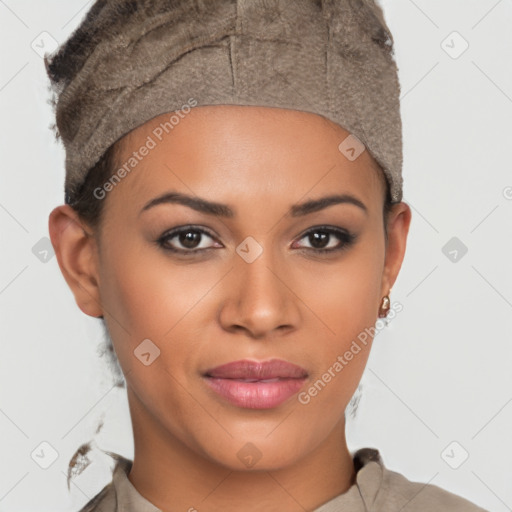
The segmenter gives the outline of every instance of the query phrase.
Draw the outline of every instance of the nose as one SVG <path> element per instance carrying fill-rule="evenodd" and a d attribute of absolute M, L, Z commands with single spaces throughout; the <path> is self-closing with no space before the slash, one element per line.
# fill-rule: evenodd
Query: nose
<path fill-rule="evenodd" d="M 300 319 L 300 310 L 297 302 L 299 300 L 293 291 L 293 283 L 289 283 L 291 274 L 283 270 L 284 264 L 277 265 L 270 252 L 265 250 L 255 261 L 248 263 L 241 258 L 235 262 L 235 268 L 229 274 L 229 282 L 223 285 L 224 293 L 219 319 L 223 329 L 230 332 L 242 331 L 256 339 L 268 338 L 280 332 L 284 333 L 297 329 Z"/>

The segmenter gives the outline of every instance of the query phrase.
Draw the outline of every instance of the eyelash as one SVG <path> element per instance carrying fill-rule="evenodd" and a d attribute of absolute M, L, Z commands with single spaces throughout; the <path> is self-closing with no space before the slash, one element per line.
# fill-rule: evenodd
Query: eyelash
<path fill-rule="evenodd" d="M 342 245 L 332 249 L 304 248 L 305 250 L 323 254 L 329 253 L 333 253 L 347 249 L 355 242 L 357 236 L 345 230 L 328 226 L 316 226 L 303 234 L 299 239 L 300 240 L 314 233 L 321 232 L 338 237 L 341 241 Z M 203 234 L 215 239 L 213 235 L 204 229 L 194 226 L 184 226 L 172 230 L 161 236 L 156 242 L 162 249 L 176 253 L 190 255 L 216 248 L 211 247 L 200 249 L 193 249 L 187 250 L 177 249 L 168 245 L 168 240 L 171 240 L 181 233 L 195 232 Z"/>

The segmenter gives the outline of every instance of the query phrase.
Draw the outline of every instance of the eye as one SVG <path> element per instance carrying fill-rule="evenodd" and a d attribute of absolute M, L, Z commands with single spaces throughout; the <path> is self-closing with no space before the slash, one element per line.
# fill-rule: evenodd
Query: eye
<path fill-rule="evenodd" d="M 357 236 L 343 229 L 330 226 L 318 226 L 311 229 L 304 234 L 301 239 L 307 238 L 310 246 L 305 248 L 318 253 L 329 253 L 346 249 L 352 245 Z M 337 238 L 338 242 L 333 238 L 333 237 Z"/>
<path fill-rule="evenodd" d="M 214 236 L 204 229 L 196 226 L 183 226 L 167 232 L 157 240 L 157 244 L 163 249 L 177 253 L 188 254 L 193 254 L 217 247 L 224 247 L 219 242 L 209 245 L 206 239 L 215 240 Z M 303 248 L 318 253 L 331 253 L 345 249 L 354 243 L 357 236 L 343 229 L 331 226 L 317 226 L 307 231 L 299 240 L 306 239 L 310 245 Z"/>
<path fill-rule="evenodd" d="M 211 234 L 204 229 L 192 226 L 186 226 L 174 229 L 161 236 L 157 241 L 158 245 L 164 249 L 180 253 L 193 253 L 198 252 L 212 248 L 214 246 L 205 244 L 205 236 L 211 239 L 215 238 Z"/>

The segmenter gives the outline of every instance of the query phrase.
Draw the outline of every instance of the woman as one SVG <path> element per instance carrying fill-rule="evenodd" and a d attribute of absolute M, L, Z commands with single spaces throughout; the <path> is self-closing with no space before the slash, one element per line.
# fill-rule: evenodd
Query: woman
<path fill-rule="evenodd" d="M 126 381 L 135 445 L 134 461 L 118 456 L 112 480 L 82 511 L 263 510 L 267 511 L 408 510 L 482 511 L 479 507 L 436 486 L 412 482 L 385 467 L 377 449 L 365 448 L 351 455 L 346 445 L 344 412 L 360 380 L 368 358 L 378 317 L 385 317 L 392 308 L 389 294 L 403 261 L 412 211 L 402 198 L 399 88 L 390 35 L 379 6 L 369 1 L 210 1 L 96 2 L 69 41 L 46 64 L 56 92 L 57 128 L 66 148 L 66 204 L 53 209 L 48 224 L 59 265 L 80 309 L 87 315 L 103 318 Z"/>

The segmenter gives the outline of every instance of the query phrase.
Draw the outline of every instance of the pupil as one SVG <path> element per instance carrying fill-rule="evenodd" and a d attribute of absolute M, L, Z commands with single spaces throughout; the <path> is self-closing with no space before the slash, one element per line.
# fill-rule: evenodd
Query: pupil
<path fill-rule="evenodd" d="M 185 247 L 190 248 L 194 248 L 194 247 L 198 241 L 201 235 L 200 233 L 193 231 L 188 231 L 190 232 L 181 233 L 180 236 L 180 243 Z"/>
<path fill-rule="evenodd" d="M 310 235 L 310 242 L 313 247 L 317 248 L 321 248 L 325 247 L 328 243 L 320 243 L 320 245 L 317 245 L 316 242 L 321 241 L 326 242 L 328 239 L 329 235 L 328 233 L 319 231 L 314 233 Z"/>

